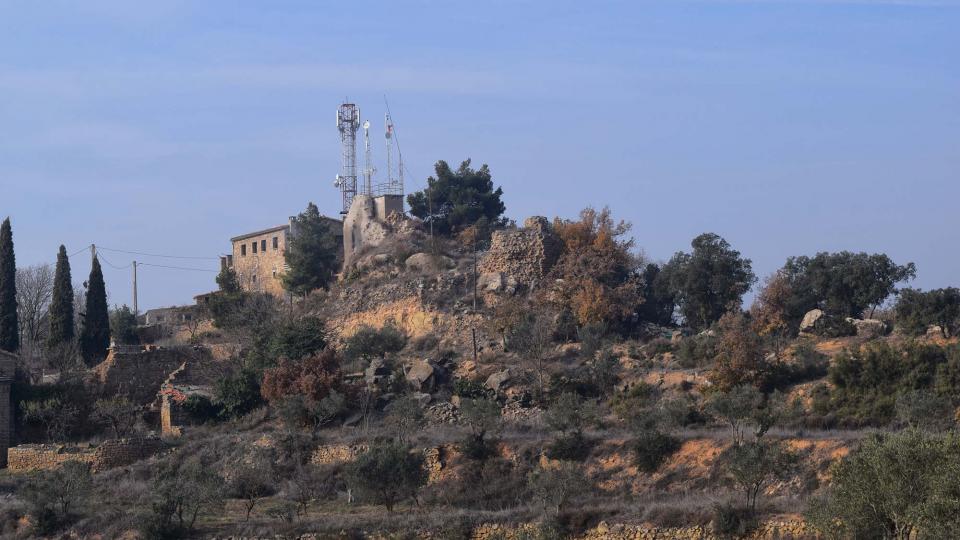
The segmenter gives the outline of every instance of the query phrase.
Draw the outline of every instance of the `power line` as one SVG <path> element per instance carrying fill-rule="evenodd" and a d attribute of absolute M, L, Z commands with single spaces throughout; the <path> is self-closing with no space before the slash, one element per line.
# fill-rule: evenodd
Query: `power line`
<path fill-rule="evenodd" d="M 98 254 L 97 257 L 99 259 L 106 263 L 109 266 L 114 269 L 119 270 L 123 270 L 131 267 L 132 263 L 122 267 L 114 265 L 101 254 Z"/>
<path fill-rule="evenodd" d="M 148 266 L 160 268 L 181 270 L 190 271 L 208 272 L 213 273 L 218 273 L 218 270 L 205 269 L 201 268 L 185 267 L 155 264 L 140 262 L 137 263 L 138 266 Z"/>
<path fill-rule="evenodd" d="M 109 248 L 97 245 L 97 250 L 104 250 L 121 253 L 138 255 L 152 257 L 177 259 L 198 260 L 218 260 L 220 259 L 217 257 L 187 256 L 156 254 L 134 251 Z"/>

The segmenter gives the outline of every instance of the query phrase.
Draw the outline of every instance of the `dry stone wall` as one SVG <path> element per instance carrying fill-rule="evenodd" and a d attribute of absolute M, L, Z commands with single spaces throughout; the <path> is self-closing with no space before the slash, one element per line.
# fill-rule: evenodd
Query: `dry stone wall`
<path fill-rule="evenodd" d="M 69 461 L 76 461 L 90 464 L 94 472 L 127 465 L 154 455 L 163 450 L 167 446 L 158 438 L 151 437 L 143 439 L 120 439 L 108 440 L 97 446 L 89 445 L 29 444 L 10 448 L 8 452 L 8 470 L 20 472 L 54 469 Z"/>

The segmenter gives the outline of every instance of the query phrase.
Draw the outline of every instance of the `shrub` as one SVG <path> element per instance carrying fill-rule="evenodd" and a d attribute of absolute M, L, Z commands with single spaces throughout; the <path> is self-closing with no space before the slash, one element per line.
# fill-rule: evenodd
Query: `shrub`
<path fill-rule="evenodd" d="M 469 429 L 469 434 L 461 445 L 460 450 L 467 458 L 475 460 L 484 460 L 494 455 L 496 451 L 486 438 L 489 433 L 497 429 L 500 423 L 501 408 L 496 401 L 484 399 L 463 399 L 461 403 L 461 417 Z"/>
<path fill-rule="evenodd" d="M 898 347 L 883 343 L 871 343 L 851 351 L 845 351 L 837 355 L 829 371 L 830 381 L 834 386 L 827 406 L 821 406 L 821 413 L 829 409 L 841 421 L 850 425 L 885 425 L 895 418 L 898 397 L 914 390 L 932 390 L 945 397 L 955 401 L 960 395 L 960 378 L 955 376 L 960 360 L 960 348 L 953 346 L 946 348 L 927 344 L 911 343 Z"/>
<path fill-rule="evenodd" d="M 38 534 L 47 534 L 54 532 L 73 517 L 71 512 L 81 501 L 85 500 L 93 485 L 89 464 L 74 461 L 68 461 L 57 469 L 43 472 L 26 484 L 21 494 L 27 502 L 30 514 L 34 520 L 34 528 Z"/>
<path fill-rule="evenodd" d="M 219 408 L 224 418 L 235 418 L 246 414 L 263 403 L 261 396 L 260 385 L 256 373 L 249 370 L 242 370 L 218 380 L 215 387 L 215 395 L 214 402 Z"/>
<path fill-rule="evenodd" d="M 558 466 L 546 468 L 539 467 L 528 474 L 528 485 L 533 498 L 541 503 L 544 509 L 553 509 L 558 515 L 576 492 L 583 492 L 588 482 L 579 465 L 571 462 L 562 462 Z"/>
<path fill-rule="evenodd" d="M 924 334 L 930 326 L 935 325 L 940 327 L 945 338 L 954 334 L 960 326 L 960 289 L 951 287 L 924 292 L 920 290 L 908 288 L 901 291 L 895 307 L 896 325 L 907 335 L 918 336 Z"/>
<path fill-rule="evenodd" d="M 680 449 L 682 443 L 678 438 L 655 430 L 644 430 L 629 444 L 634 454 L 634 463 L 642 472 L 653 473 L 671 456 Z"/>
<path fill-rule="evenodd" d="M 270 468 L 265 459 L 257 463 L 251 464 L 244 463 L 232 469 L 229 484 L 229 491 L 235 498 L 242 499 L 245 512 L 245 521 L 249 521 L 250 514 L 259 500 L 276 492 Z"/>
<path fill-rule="evenodd" d="M 208 396 L 194 394 L 187 397 L 181 405 L 182 408 L 193 422 L 201 424 L 218 419 L 222 416 L 222 411 Z"/>
<path fill-rule="evenodd" d="M 722 317 L 717 326 L 719 336 L 716 365 L 709 376 L 710 381 L 719 389 L 725 391 L 739 385 L 748 384 L 759 387 L 764 386 L 771 371 L 771 365 L 765 359 L 760 338 L 752 329 L 748 319 L 741 313 L 730 312 Z"/>
<path fill-rule="evenodd" d="M 716 503 L 713 509 L 713 517 L 711 521 L 711 527 L 714 533 L 721 535 L 735 536 L 737 537 L 745 535 L 756 527 L 756 522 L 751 512 L 750 508 L 726 503 Z"/>
<path fill-rule="evenodd" d="M 698 334 L 700 335 L 686 337 L 680 340 L 675 349 L 675 356 L 680 366 L 686 369 L 701 368 L 712 365 L 715 360 L 717 353 L 717 339 L 714 335 L 706 334 Z"/>
<path fill-rule="evenodd" d="M 325 336 L 326 331 L 324 321 L 316 317 L 303 317 L 278 326 L 270 339 L 268 347 L 271 359 L 285 358 L 291 360 L 297 360 L 316 353 L 326 348 L 327 344 Z"/>
<path fill-rule="evenodd" d="M 492 391 L 486 387 L 483 381 L 477 380 L 472 380 L 458 377 L 453 380 L 453 394 L 462 398 L 473 399 L 482 399 L 491 397 Z"/>
<path fill-rule="evenodd" d="M 408 447 L 396 442 L 373 445 L 368 451 L 360 455 L 347 469 L 348 482 L 362 495 L 384 505 L 388 512 L 392 512 L 397 503 L 415 496 L 418 489 L 426 483 L 427 473 L 424 467 L 424 457 L 418 453 L 411 453 Z"/>
<path fill-rule="evenodd" d="M 659 387 L 639 380 L 631 386 L 616 394 L 611 401 L 611 408 L 618 417 L 629 425 L 641 425 L 647 422 L 651 415 L 650 409 L 659 401 L 661 392 Z"/>
<path fill-rule="evenodd" d="M 562 434 L 555 438 L 545 449 L 545 454 L 548 458 L 552 459 L 574 461 L 584 461 L 590 454 L 594 442 L 580 433 L 575 432 Z"/>
<path fill-rule="evenodd" d="M 370 360 L 374 358 L 384 358 L 389 354 L 398 352 L 403 349 L 407 341 L 407 337 L 400 329 L 388 323 L 379 330 L 365 325 L 360 327 L 351 337 L 347 338 L 343 351 L 344 356 L 349 360 Z"/>
<path fill-rule="evenodd" d="M 270 402 L 276 402 L 292 395 L 299 395 L 311 400 L 318 402 L 328 396 L 331 392 L 343 388 L 340 359 L 332 349 L 326 349 L 320 353 L 297 361 L 282 359 L 277 367 L 265 370 L 261 390 L 263 397 Z"/>
<path fill-rule="evenodd" d="M 948 399 L 929 390 L 914 390 L 901 395 L 897 398 L 895 407 L 897 418 L 902 422 L 910 427 L 934 430 L 946 429 L 955 424 L 953 407 Z"/>
<path fill-rule="evenodd" d="M 745 504 L 752 514 L 756 511 L 758 497 L 768 483 L 777 478 L 786 478 L 792 470 L 798 458 L 780 442 L 758 440 L 732 446 L 723 452 L 719 460 L 724 466 L 730 479 L 743 492 Z"/>
<path fill-rule="evenodd" d="M 832 489 L 810 504 L 805 516 L 808 522 L 824 533 L 846 538 L 956 538 L 960 533 L 960 506 L 955 495 L 960 488 L 960 440 L 956 435 L 934 436 L 912 429 L 890 435 L 877 434 L 870 437 L 840 462 L 833 471 Z"/>
<path fill-rule="evenodd" d="M 139 414 L 138 407 L 123 396 L 117 396 L 107 399 L 98 399 L 94 404 L 92 419 L 108 426 L 112 429 L 113 433 L 116 438 L 121 438 L 127 433 L 133 429 L 139 418 Z"/>

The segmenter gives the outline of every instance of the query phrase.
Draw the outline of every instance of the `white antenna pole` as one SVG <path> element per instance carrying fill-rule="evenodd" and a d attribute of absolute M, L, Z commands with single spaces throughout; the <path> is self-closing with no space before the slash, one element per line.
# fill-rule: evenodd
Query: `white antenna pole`
<path fill-rule="evenodd" d="M 389 113 L 385 113 L 385 135 L 386 157 L 387 181 L 388 185 L 392 188 L 394 183 L 392 164 L 391 148 L 392 144 L 392 128 L 393 128 Z"/>
<path fill-rule="evenodd" d="M 372 190 L 372 177 L 375 172 L 375 170 L 372 164 L 372 153 L 369 136 L 369 132 L 370 124 L 368 120 L 363 123 L 364 134 L 365 154 L 365 167 L 364 171 L 365 185 L 365 193 L 368 195 L 373 195 Z"/>

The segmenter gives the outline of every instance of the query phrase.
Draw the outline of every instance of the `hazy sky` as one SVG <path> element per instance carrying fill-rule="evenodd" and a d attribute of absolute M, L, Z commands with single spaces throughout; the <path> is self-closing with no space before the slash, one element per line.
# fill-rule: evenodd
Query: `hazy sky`
<path fill-rule="evenodd" d="M 610 206 L 616 216 L 633 222 L 637 243 L 653 259 L 666 259 L 703 231 L 717 232 L 752 260 L 760 276 L 775 270 L 790 255 L 842 249 L 886 252 L 899 262 L 916 261 L 920 288 L 960 285 L 960 0 L 745 0 L 421 2 L 217 1 L 130 2 L 125 0 L 69 2 L 1 0 L 0 5 L 0 215 L 12 216 L 19 266 L 53 261 L 60 242 L 72 253 L 93 242 L 114 249 L 211 258 L 174 260 L 136 256 L 141 262 L 211 269 L 236 234 L 276 225 L 314 200 L 326 214 L 338 212 L 338 193 L 332 184 L 340 156 L 333 112 L 345 95 L 356 101 L 379 135 L 387 94 L 410 172 L 409 188 L 421 188 L 435 161 L 488 163 L 513 219 L 536 215 L 573 217 L 584 205 Z M 140 271 L 140 309 L 182 303 L 214 287 L 213 273 L 145 267 Z M 130 303 L 130 271 L 104 268 L 111 303 Z M 84 253 L 72 258 L 75 281 L 86 278 L 90 259 Z M 109 264 L 126 267 L 133 255 L 102 251 Z M 378 137 L 375 157 L 384 158 Z"/>

